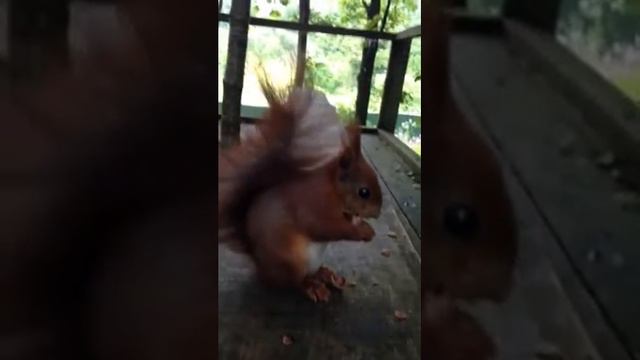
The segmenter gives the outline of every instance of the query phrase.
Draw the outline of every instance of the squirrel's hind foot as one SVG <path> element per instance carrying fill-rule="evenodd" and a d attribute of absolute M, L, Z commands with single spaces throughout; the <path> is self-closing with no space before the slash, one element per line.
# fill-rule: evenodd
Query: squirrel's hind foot
<path fill-rule="evenodd" d="M 325 284 L 330 286 L 337 290 L 343 290 L 346 286 L 346 279 L 339 275 L 329 268 L 325 266 L 321 266 L 315 273 L 316 278 Z"/>

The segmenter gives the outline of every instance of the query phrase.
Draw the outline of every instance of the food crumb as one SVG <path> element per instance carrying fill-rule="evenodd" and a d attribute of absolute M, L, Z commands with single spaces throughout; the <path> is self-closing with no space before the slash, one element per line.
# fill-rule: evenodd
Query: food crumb
<path fill-rule="evenodd" d="M 293 343 L 293 339 L 292 337 L 287 335 L 283 335 L 281 340 L 283 345 L 288 346 L 292 345 Z"/>
<path fill-rule="evenodd" d="M 397 321 L 403 321 L 407 319 L 408 317 L 408 316 L 405 312 L 398 310 L 397 309 L 394 313 L 394 316 Z"/>
<path fill-rule="evenodd" d="M 384 249 L 381 251 L 381 255 L 386 256 L 384 257 L 389 257 L 391 255 L 391 251 L 388 249 Z"/>
<path fill-rule="evenodd" d="M 395 232 L 391 231 L 389 231 L 387 235 L 388 237 L 392 238 L 396 238 L 397 236 L 397 234 Z"/>

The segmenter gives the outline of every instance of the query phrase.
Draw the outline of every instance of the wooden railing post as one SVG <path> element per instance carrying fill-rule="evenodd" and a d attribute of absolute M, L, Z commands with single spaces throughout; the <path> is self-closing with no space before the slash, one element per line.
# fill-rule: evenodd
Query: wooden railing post
<path fill-rule="evenodd" d="M 503 6 L 503 16 L 509 18 L 520 21 L 539 30 L 550 34 L 554 34 L 556 29 L 559 13 L 561 0 L 506 0 Z"/>
<path fill-rule="evenodd" d="M 411 48 L 411 38 L 393 40 L 391 50 L 383 92 L 378 128 L 394 133 L 400 104 L 402 97 L 402 91 Z"/>
<path fill-rule="evenodd" d="M 69 7 L 68 0 L 10 0 L 8 22 L 9 34 L 9 58 L 12 80 L 17 81 L 27 81 L 35 79 L 45 70 L 54 67 L 67 65 L 69 58 L 68 32 L 69 20 Z"/>
<path fill-rule="evenodd" d="M 221 123 L 221 146 L 226 147 L 239 142 L 240 134 L 240 126 L 241 102 L 248 36 L 248 32 L 250 9 L 250 0 L 233 0 L 230 11 L 230 25 L 227 60 L 223 82 L 224 90 Z"/>
<path fill-rule="evenodd" d="M 295 85 L 300 86 L 304 83 L 304 79 L 306 62 L 307 31 L 299 31 L 298 36 L 297 57 L 295 79 Z M 308 25 L 310 12 L 310 0 L 300 0 L 299 6 L 300 14 L 300 24 L 304 26 Z"/>

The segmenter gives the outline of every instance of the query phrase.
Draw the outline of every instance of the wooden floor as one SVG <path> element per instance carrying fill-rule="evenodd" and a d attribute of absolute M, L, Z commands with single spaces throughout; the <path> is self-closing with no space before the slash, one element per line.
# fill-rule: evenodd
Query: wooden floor
<path fill-rule="evenodd" d="M 623 190 L 610 173 L 600 168 L 593 156 L 598 135 L 585 127 L 580 108 L 569 101 L 546 79 L 515 52 L 504 39 L 463 34 L 455 35 L 452 46 L 453 60 L 452 70 L 457 87 L 457 96 L 464 104 L 466 113 L 478 123 L 500 154 L 519 218 L 521 253 L 518 265 L 518 283 L 511 299 L 504 307 L 480 306 L 476 311 L 499 342 L 503 359 L 540 359 L 534 355 L 539 352 L 556 354 L 558 359 L 640 359 L 640 308 L 637 303 L 640 286 L 640 242 L 640 213 L 624 207 L 616 196 Z"/>
<path fill-rule="evenodd" d="M 378 171 L 383 189 L 383 210 L 380 218 L 371 222 L 377 234 L 371 243 L 339 242 L 329 245 L 325 253 L 325 264 L 342 274 L 355 285 L 344 290 L 343 294 L 334 296 L 328 304 L 314 304 L 296 293 L 275 292 L 261 287 L 254 278 L 252 265 L 246 258 L 232 253 L 223 246 L 219 246 L 219 354 L 222 359 L 420 359 L 420 258 L 413 244 L 419 242 L 413 225 L 404 212 L 411 213 L 413 219 L 419 219 L 419 190 L 408 175 L 410 171 L 377 135 L 362 135 L 365 154 L 376 168 L 393 164 L 392 171 Z M 396 309 L 408 314 L 407 321 L 398 321 L 393 317 Z M 288 347 L 282 344 L 282 335 L 292 336 L 294 343 Z M 384 249 L 390 250 L 390 257 L 381 255 Z M 389 183 L 398 188 L 390 192 Z"/>
<path fill-rule="evenodd" d="M 640 213 L 621 204 L 618 196 L 623 190 L 612 174 L 600 168 L 592 156 L 599 145 L 597 134 L 585 127 L 580 107 L 570 101 L 514 51 L 504 38 L 457 34 L 452 44 L 455 91 L 464 111 L 490 141 L 501 161 L 518 217 L 520 249 L 514 291 L 506 303 L 500 306 L 482 303 L 461 305 L 476 317 L 494 340 L 499 348 L 498 359 L 515 360 L 564 359 L 597 360 L 640 359 L 640 307 L 636 304 L 640 289 L 640 242 Z M 219 269 L 220 355 L 225 359 L 418 359 L 420 346 L 419 301 L 420 257 L 420 192 L 400 156 L 392 151 L 382 135 L 364 135 L 363 145 L 384 186 L 385 211 L 374 225 L 378 235 L 371 244 L 336 243 L 329 247 L 325 261 L 357 284 L 328 305 L 314 305 L 295 295 L 269 292 L 255 284 L 250 263 L 220 247 Z M 409 319 L 398 323 L 392 318 L 395 310 L 407 311 Z M 280 342 L 283 335 L 292 335 L 295 344 L 286 347 Z M 380 256 L 385 247 L 391 250 L 391 257 Z M 394 239 L 386 235 L 390 229 L 399 235 Z"/>

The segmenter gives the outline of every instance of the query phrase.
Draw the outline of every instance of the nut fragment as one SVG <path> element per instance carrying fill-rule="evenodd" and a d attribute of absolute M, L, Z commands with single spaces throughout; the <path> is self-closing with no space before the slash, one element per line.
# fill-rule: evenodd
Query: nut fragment
<path fill-rule="evenodd" d="M 403 321 L 407 319 L 408 317 L 407 313 L 403 311 L 399 310 L 395 310 L 397 311 L 394 311 L 394 318 L 398 321 Z"/>
<path fill-rule="evenodd" d="M 281 340 L 283 345 L 288 346 L 292 345 L 293 343 L 293 339 L 292 337 L 287 335 L 283 335 Z"/>

